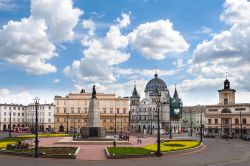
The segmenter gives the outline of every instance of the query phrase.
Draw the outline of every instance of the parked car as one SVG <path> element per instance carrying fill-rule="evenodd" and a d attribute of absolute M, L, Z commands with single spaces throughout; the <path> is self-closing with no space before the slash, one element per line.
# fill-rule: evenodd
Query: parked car
<path fill-rule="evenodd" d="M 248 141 L 250 141 L 250 135 L 245 135 L 245 137 L 244 135 L 242 139 Z"/>
<path fill-rule="evenodd" d="M 204 134 L 204 137 L 207 138 L 215 138 L 215 135 L 213 134 Z"/>
<path fill-rule="evenodd" d="M 233 137 L 234 136 L 225 134 L 220 136 L 222 137 L 220 138 L 229 139 L 233 139 Z"/>

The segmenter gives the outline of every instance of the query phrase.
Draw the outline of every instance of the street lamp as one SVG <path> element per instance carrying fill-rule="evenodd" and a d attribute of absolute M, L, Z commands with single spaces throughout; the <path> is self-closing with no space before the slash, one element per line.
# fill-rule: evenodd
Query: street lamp
<path fill-rule="evenodd" d="M 202 128 L 203 130 L 202 117 L 202 110 L 200 105 L 199 104 L 200 112 L 200 142 L 203 142 L 203 135 Z"/>
<path fill-rule="evenodd" d="M 11 138 L 11 120 L 12 112 L 11 109 L 9 114 L 10 116 L 10 120 L 9 133 L 9 138 Z"/>
<path fill-rule="evenodd" d="M 67 135 L 68 133 L 68 129 L 69 125 L 68 125 L 69 113 L 67 113 Z"/>
<path fill-rule="evenodd" d="M 161 101 L 160 102 L 161 95 L 162 94 L 158 93 L 158 89 L 156 87 L 155 92 L 151 93 L 150 96 L 156 99 L 155 100 L 155 101 L 157 105 L 157 126 L 158 124 L 157 131 L 157 149 L 156 156 L 159 157 L 162 155 L 160 151 L 160 115 Z"/>
<path fill-rule="evenodd" d="M 172 117 L 171 108 L 170 111 L 170 115 L 169 113 L 170 119 L 170 125 L 169 138 L 172 139 Z"/>
<path fill-rule="evenodd" d="M 242 124 L 242 118 L 241 109 L 240 112 L 240 134 L 241 140 L 243 137 Z"/>
<path fill-rule="evenodd" d="M 39 154 L 38 156 L 38 142 L 39 144 L 38 137 L 38 110 L 39 100 L 40 100 L 37 96 L 34 100 L 36 111 L 36 122 L 35 126 L 36 124 L 35 129 L 35 153 L 34 157 L 37 158 L 38 158 Z"/>

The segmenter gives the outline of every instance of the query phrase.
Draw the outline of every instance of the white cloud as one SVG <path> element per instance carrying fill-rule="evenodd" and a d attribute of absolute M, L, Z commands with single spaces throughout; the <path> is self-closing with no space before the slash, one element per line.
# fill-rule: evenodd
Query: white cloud
<path fill-rule="evenodd" d="M 3 96 L 9 95 L 10 93 L 8 89 L 4 88 L 5 89 L 0 89 L 0 95 Z"/>
<path fill-rule="evenodd" d="M 220 17 L 220 19 L 224 21 L 229 24 L 241 24 L 250 23 L 250 2 L 247 0 L 226 0 L 226 2 L 224 4 L 224 9 L 223 13 Z"/>
<path fill-rule="evenodd" d="M 137 27 L 129 34 L 129 38 L 132 46 L 134 48 L 138 51 L 144 56 L 149 59 L 154 59 L 158 60 L 163 59 L 170 53 L 175 54 L 181 53 L 185 51 L 189 48 L 189 45 L 184 39 L 181 35 L 180 32 L 174 30 L 173 27 L 172 23 L 168 20 L 159 20 L 155 22 L 148 22 L 144 24 L 142 24 Z"/>
<path fill-rule="evenodd" d="M 202 26 L 200 30 L 194 32 L 194 33 L 199 34 L 211 34 L 213 32 L 211 28 L 204 26 Z"/>
<path fill-rule="evenodd" d="M 186 66 L 187 65 L 183 63 L 183 59 L 178 59 L 171 64 L 175 65 L 177 68 L 181 68 Z"/>
<path fill-rule="evenodd" d="M 45 20 L 46 25 L 50 28 L 46 31 L 48 31 L 48 34 L 51 40 L 54 41 L 58 42 L 72 40 L 74 36 L 73 28 L 75 27 L 78 22 L 79 17 L 83 14 L 83 13 L 84 12 L 77 8 L 73 8 L 73 1 L 71 0 L 52 0 L 54 1 L 48 0 L 32 0 L 31 4 L 31 8 L 32 16 L 36 19 L 41 19 Z"/>
<path fill-rule="evenodd" d="M 126 26 L 130 25 L 131 21 L 130 23 L 130 15 L 125 13 L 122 13 L 121 17 L 122 15 L 122 18 L 117 18 L 117 22 L 119 23 L 119 27 L 121 28 L 128 27 Z"/>
<path fill-rule="evenodd" d="M 148 69 L 144 69 L 128 68 L 115 68 L 114 71 L 114 73 L 116 73 L 121 76 L 131 79 L 149 78 L 155 77 L 154 76 L 155 72 L 154 68 L 153 70 Z M 171 76 L 177 73 L 179 71 L 175 70 L 164 70 L 158 69 L 157 72 L 158 75 L 161 76 Z"/>
<path fill-rule="evenodd" d="M 56 55 L 55 48 L 54 44 L 49 41 L 47 37 L 46 31 L 47 27 L 43 20 L 35 20 L 31 17 L 29 18 L 25 18 L 20 21 L 9 21 L 7 25 L 3 26 L 3 28 L 0 32 L 0 59 L 17 65 L 25 68 L 28 73 L 35 74 L 43 74 L 52 72 L 56 72 L 56 68 L 52 65 L 45 61 L 52 58 Z"/>
<path fill-rule="evenodd" d="M 123 20 L 128 18 L 123 15 L 122 15 L 123 19 L 120 19 L 117 25 L 111 25 L 108 32 L 104 38 L 98 38 L 93 35 L 88 36 L 82 40 L 82 44 L 87 48 L 83 51 L 84 57 L 79 61 L 74 61 L 71 66 L 67 66 L 64 70 L 64 72 L 67 76 L 71 76 L 72 78 L 84 81 L 95 82 L 111 82 L 115 81 L 115 77 L 113 75 L 112 70 L 113 66 L 125 62 L 130 56 L 130 54 L 123 51 L 127 46 L 128 42 L 127 37 L 121 34 L 120 23 L 125 21 Z M 86 21 L 84 26 L 89 28 L 91 27 L 95 27 L 92 21 L 90 27 L 90 21 L 87 25 Z M 128 23 L 123 23 L 123 25 L 127 24 Z"/>
<path fill-rule="evenodd" d="M 14 93 L 9 93 L 9 94 L 4 96 L 0 96 L 0 103 L 8 103 L 23 104 L 31 104 L 29 103 L 33 102 L 34 96 L 28 91 L 22 91 Z"/>
<path fill-rule="evenodd" d="M 30 17 L 21 19 L 21 21 L 9 21 L 7 25 L 4 25 L 2 29 L 0 29 L 0 59 L 16 65 L 20 67 L 25 69 L 29 73 L 38 75 L 56 72 L 56 67 L 49 63 L 46 62 L 56 56 L 56 48 L 53 42 L 57 42 L 71 40 L 74 34 L 73 31 L 74 26 L 77 24 L 78 18 L 82 13 L 79 9 L 73 9 L 73 5 L 72 0 L 63 0 L 65 1 L 57 0 L 52 1 L 48 0 L 31 0 L 31 13 Z"/>
<path fill-rule="evenodd" d="M 241 92 L 240 94 L 250 90 L 250 84 L 249 86 L 250 79 L 249 77 L 250 69 L 249 65 L 250 61 L 250 20 L 250 2 L 245 0 L 236 1 L 230 0 L 226 0 L 224 7 L 224 11 L 221 16 L 220 19 L 231 26 L 229 30 L 226 30 L 214 35 L 211 40 L 206 40 L 199 44 L 197 46 L 194 51 L 193 57 L 190 62 L 190 66 L 187 72 L 192 75 L 196 77 L 202 76 L 209 80 L 216 80 L 221 78 L 225 79 L 226 72 L 228 72 L 232 86 L 231 87 Z M 201 86 L 206 85 L 205 82 L 200 82 Z M 210 96 L 211 92 L 208 90 L 209 93 L 204 96 Z M 189 93 L 193 92 L 190 89 Z M 249 99 L 247 99 L 240 101 L 245 101 Z M 224 83 L 221 81 L 221 85 Z"/>
<path fill-rule="evenodd" d="M 95 22 L 94 24 L 93 20 L 83 20 L 82 23 L 82 25 L 84 28 L 89 30 L 88 33 L 90 36 L 93 36 L 95 32 L 96 27 L 95 26 Z"/>
<path fill-rule="evenodd" d="M 58 84 L 56 83 L 60 83 L 60 80 L 59 79 L 55 79 L 54 78 L 53 83 Z"/>

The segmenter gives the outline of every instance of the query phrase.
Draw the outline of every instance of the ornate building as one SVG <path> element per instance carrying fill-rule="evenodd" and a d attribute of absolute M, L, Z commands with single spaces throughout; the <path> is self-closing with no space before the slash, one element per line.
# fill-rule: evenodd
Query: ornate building
<path fill-rule="evenodd" d="M 55 121 L 55 131 L 64 132 L 72 132 L 75 130 L 80 133 L 80 128 L 87 126 L 87 118 L 88 110 L 90 99 L 92 95 L 91 93 L 86 93 L 83 89 L 80 93 L 71 93 L 64 97 L 60 96 L 55 96 L 54 100 L 55 106 L 54 123 Z M 117 132 L 127 132 L 128 128 L 129 118 L 129 98 L 119 98 L 121 97 L 115 98 L 115 94 L 111 94 L 97 93 L 96 96 L 99 102 L 101 121 L 102 126 L 106 128 L 106 132 L 114 132 L 115 128 Z"/>
<path fill-rule="evenodd" d="M 206 121 L 205 130 L 208 134 L 219 135 L 232 135 L 236 137 L 239 137 L 245 135 L 250 134 L 250 103 L 235 103 L 235 94 L 236 90 L 230 88 L 230 83 L 228 79 L 227 78 L 224 82 L 224 89 L 218 90 L 219 94 L 219 104 L 215 105 L 209 105 L 205 106 L 205 117 Z"/>
<path fill-rule="evenodd" d="M 150 133 L 152 134 L 157 128 L 157 107 L 155 99 L 152 95 L 156 90 L 161 95 L 160 99 L 161 103 L 160 112 L 160 124 L 161 132 L 168 131 L 170 130 L 170 111 L 172 116 L 171 115 L 172 122 L 171 126 L 173 132 L 178 132 L 181 128 L 179 119 L 181 115 L 181 111 L 180 107 L 182 103 L 178 96 L 177 90 L 175 88 L 175 94 L 173 98 L 171 98 L 167 86 L 163 80 L 159 78 L 157 74 L 155 74 L 155 77 L 148 82 L 144 91 L 145 93 L 145 98 L 141 100 L 136 88 L 136 85 L 134 85 L 134 89 L 131 97 L 130 98 L 130 128 L 132 132 L 137 132 Z"/>

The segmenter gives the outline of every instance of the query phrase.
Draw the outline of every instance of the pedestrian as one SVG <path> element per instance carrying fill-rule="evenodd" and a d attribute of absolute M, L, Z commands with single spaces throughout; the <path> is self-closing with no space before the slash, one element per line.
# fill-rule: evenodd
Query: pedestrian
<path fill-rule="evenodd" d="M 128 143 L 129 141 L 129 134 L 128 136 Z"/>
<path fill-rule="evenodd" d="M 116 147 L 116 142 L 117 141 L 113 140 L 113 146 Z"/>
<path fill-rule="evenodd" d="M 137 139 L 137 144 L 141 143 L 140 142 L 139 136 Z"/>

